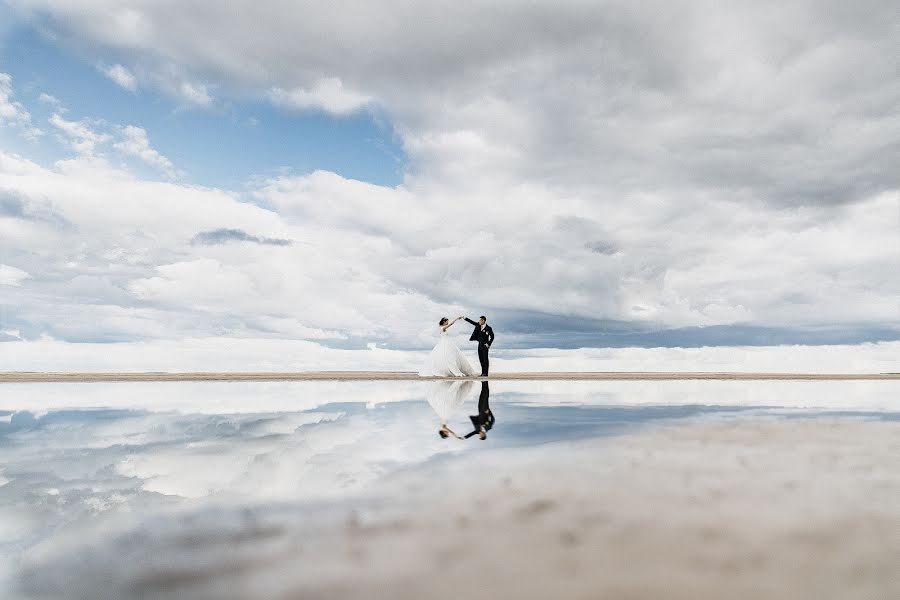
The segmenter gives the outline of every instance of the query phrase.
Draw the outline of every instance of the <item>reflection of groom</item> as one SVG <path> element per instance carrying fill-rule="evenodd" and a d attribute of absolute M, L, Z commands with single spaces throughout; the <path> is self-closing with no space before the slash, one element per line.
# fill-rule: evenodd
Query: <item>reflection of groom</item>
<path fill-rule="evenodd" d="M 482 381 L 482 389 L 479 397 L 478 410 L 478 415 L 474 415 L 469 417 L 473 424 L 474 430 L 463 437 L 466 439 L 477 434 L 481 440 L 486 439 L 487 433 L 494 425 L 495 419 L 489 405 L 489 397 L 490 393 L 488 381 Z"/>
<path fill-rule="evenodd" d="M 477 323 L 467 317 L 464 319 L 475 327 L 469 341 L 478 341 L 478 355 L 481 366 L 481 376 L 488 376 L 489 363 L 488 352 L 494 340 L 494 334 L 492 328 L 486 324 L 486 317 L 482 315 Z"/>

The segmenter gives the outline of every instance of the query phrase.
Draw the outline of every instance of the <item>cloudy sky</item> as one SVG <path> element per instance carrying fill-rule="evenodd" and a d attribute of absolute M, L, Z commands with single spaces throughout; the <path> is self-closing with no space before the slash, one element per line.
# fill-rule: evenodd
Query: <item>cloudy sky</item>
<path fill-rule="evenodd" d="M 894 2 L 518 2 L 499 0 L 458 3 L 411 1 L 366 2 L 94 0 L 8 0 L 0 6 L 0 341 L 14 344 L 108 342 L 184 344 L 213 339 L 292 340 L 344 349 L 377 347 L 400 350 L 428 348 L 439 317 L 487 314 L 507 348 L 556 347 L 844 344 L 900 340 L 900 98 L 895 51 L 900 25 Z"/>

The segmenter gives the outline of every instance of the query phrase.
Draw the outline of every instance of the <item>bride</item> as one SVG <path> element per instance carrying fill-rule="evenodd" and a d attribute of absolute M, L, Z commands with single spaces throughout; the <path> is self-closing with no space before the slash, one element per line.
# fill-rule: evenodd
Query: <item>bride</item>
<path fill-rule="evenodd" d="M 447 334 L 447 329 L 464 317 L 458 317 L 451 322 L 445 317 L 438 322 L 441 329 L 439 342 L 431 352 L 422 369 L 417 373 L 421 376 L 473 376 L 477 374 L 468 361 Z"/>
<path fill-rule="evenodd" d="M 451 417 L 464 403 L 467 397 L 471 396 L 476 384 L 472 380 L 456 381 L 435 380 L 430 382 L 427 400 L 430 405 L 439 418 L 441 426 L 438 432 L 441 438 L 446 439 L 451 436 L 461 440 L 464 438 L 455 433 L 448 425 Z"/>

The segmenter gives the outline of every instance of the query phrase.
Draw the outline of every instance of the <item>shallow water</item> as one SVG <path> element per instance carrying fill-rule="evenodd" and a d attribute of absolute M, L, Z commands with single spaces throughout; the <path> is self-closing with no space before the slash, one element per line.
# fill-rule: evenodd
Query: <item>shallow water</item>
<path fill-rule="evenodd" d="M 428 486 L 431 465 L 462 459 L 474 453 L 503 451 L 508 456 L 539 445 L 564 460 L 567 444 L 602 437 L 613 438 L 643 429 L 707 419 L 788 418 L 816 416 L 887 421 L 900 421 L 900 382 L 492 382 L 487 388 L 474 384 L 449 389 L 450 384 L 390 382 L 372 383 L 301 382 L 285 383 L 20 384 L 0 387 L 0 565 L 0 597 L 21 595 L 19 570 L 83 536 L 102 536 L 104 529 L 174 511 L 227 510 L 264 503 L 321 506 L 364 495 L 367 489 L 398 474 L 417 477 Z M 489 406 L 496 420 L 481 441 L 469 416 L 479 412 L 479 400 Z M 466 440 L 442 439 L 437 435 L 442 419 L 457 434 L 477 433 Z"/>

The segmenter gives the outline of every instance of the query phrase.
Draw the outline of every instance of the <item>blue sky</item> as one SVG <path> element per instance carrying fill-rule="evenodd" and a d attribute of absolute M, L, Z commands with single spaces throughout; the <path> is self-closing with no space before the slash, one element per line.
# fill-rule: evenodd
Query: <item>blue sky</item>
<path fill-rule="evenodd" d="M 504 2 L 484 0 L 459 8 L 436 2 L 396 2 L 387 8 L 270 2 L 192 0 L 180 7 L 143 0 L 16 0 L 0 10 L 0 339 L 11 342 L 131 342 L 227 345 L 227 339 L 290 340 L 335 348 L 428 349 L 440 316 L 487 314 L 506 348 L 669 347 L 853 344 L 900 340 L 900 248 L 897 244 L 900 198 L 893 161 L 899 129 L 891 34 L 883 26 L 892 4 L 875 2 L 865 10 L 830 8 L 811 17 L 803 1 L 695 12 L 667 3 L 530 3 L 511 20 Z"/>
<path fill-rule="evenodd" d="M 1 40 L 0 70 L 13 76 L 20 97 L 28 102 L 36 124 L 43 127 L 55 107 L 36 101 L 41 93 L 48 93 L 64 103 L 69 118 L 103 119 L 114 123 L 137 124 L 152 132 L 154 146 L 180 167 L 183 182 L 240 190 L 252 179 L 284 172 L 303 174 L 322 169 L 381 185 L 395 185 L 401 182 L 405 159 L 400 139 L 393 132 L 389 121 L 373 109 L 338 118 L 323 112 L 288 112 L 276 108 L 265 99 L 249 94 L 228 98 L 212 109 L 188 108 L 150 89 L 126 90 L 99 72 L 97 59 L 45 38 L 28 23 L 9 15 L 9 8 L 2 8 L 10 22 Z M 2 129 L 4 147 L 49 162 L 65 156 L 54 140 L 43 138 L 34 145 Z"/>

